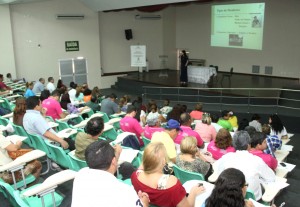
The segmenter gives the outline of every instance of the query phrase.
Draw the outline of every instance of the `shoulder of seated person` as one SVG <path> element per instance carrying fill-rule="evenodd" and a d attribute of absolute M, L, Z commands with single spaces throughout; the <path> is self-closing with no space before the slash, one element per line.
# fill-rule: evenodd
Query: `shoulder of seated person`
<path fill-rule="evenodd" d="M 168 180 L 167 187 L 169 188 L 175 185 L 177 185 L 175 184 L 179 181 L 178 180 L 175 176 L 171 175 L 170 176 Z"/>

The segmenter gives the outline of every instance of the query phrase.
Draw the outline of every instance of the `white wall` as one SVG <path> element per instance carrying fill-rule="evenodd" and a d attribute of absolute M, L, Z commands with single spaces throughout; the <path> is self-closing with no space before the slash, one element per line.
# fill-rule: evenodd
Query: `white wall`
<path fill-rule="evenodd" d="M 91 10 L 86 7 L 80 2 L 76 0 L 53 0 L 34 3 L 11 5 L 11 13 L 16 65 L 19 77 L 24 77 L 28 80 L 36 80 L 41 77 L 47 78 L 52 75 L 57 81 L 59 75 L 58 60 L 61 59 L 75 58 L 79 56 L 85 57 L 88 61 L 88 82 L 91 87 L 96 85 L 101 86 L 100 61 L 98 18 L 98 13 Z M 56 20 L 56 14 L 85 14 L 84 20 Z M 65 41 L 71 41 L 74 40 L 79 41 L 79 52 L 65 52 Z"/>
<path fill-rule="evenodd" d="M 299 11 L 300 5 L 300 1 L 296 0 L 288 0 L 286 1 L 276 0 L 266 1 L 264 37 L 263 47 L 263 51 L 231 48 L 210 47 L 210 41 L 211 19 L 210 21 L 211 8 L 211 4 L 191 5 L 184 7 L 177 8 L 176 25 L 176 48 L 188 48 L 190 52 L 190 58 L 202 58 L 207 60 L 207 65 L 218 65 L 221 71 L 229 71 L 229 68 L 234 67 L 235 72 L 248 73 L 252 73 L 252 65 L 259 65 L 261 68 L 261 74 L 264 74 L 264 66 L 273 66 L 273 75 L 300 78 L 300 43 L 299 39 L 300 33 L 300 29 L 299 25 L 300 19 L 300 15 Z M 247 1 L 235 1 L 231 3 L 245 3 L 258 2 L 249 0 Z"/>
<path fill-rule="evenodd" d="M 17 77 L 16 76 L 16 69 L 15 65 L 14 52 L 12 36 L 11 20 L 10 16 L 9 7 L 8 5 L 0 5 L 0 26 L 1 30 L 0 35 L 0 64 L 0 73 L 4 75 L 5 76 L 7 72 L 11 73 L 13 78 Z"/>

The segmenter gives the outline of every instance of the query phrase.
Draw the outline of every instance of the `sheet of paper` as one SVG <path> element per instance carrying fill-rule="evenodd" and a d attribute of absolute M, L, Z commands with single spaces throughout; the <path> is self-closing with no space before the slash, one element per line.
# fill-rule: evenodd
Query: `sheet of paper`
<path fill-rule="evenodd" d="M 288 133 L 288 138 L 290 138 L 294 136 L 294 134 Z"/>
<path fill-rule="evenodd" d="M 5 137 L 10 140 L 13 144 L 16 144 L 17 141 L 22 141 L 28 138 L 26 136 L 12 135 L 10 136 Z"/>
<path fill-rule="evenodd" d="M 72 135 L 77 133 L 77 130 L 69 128 L 68 129 L 64 129 L 64 130 L 58 132 L 57 135 L 58 137 L 67 138 Z"/>
<path fill-rule="evenodd" d="M 251 198 L 249 200 L 252 202 L 255 207 L 269 207 L 256 201 Z"/>
<path fill-rule="evenodd" d="M 286 151 L 292 151 L 293 150 L 293 146 L 292 145 L 288 145 L 284 144 L 286 145 L 282 145 L 281 150 Z"/>
<path fill-rule="evenodd" d="M 140 150 L 126 149 L 122 149 L 122 151 L 120 155 L 118 163 L 124 163 L 122 162 L 126 161 L 131 163 L 137 155 L 139 151 Z"/>
<path fill-rule="evenodd" d="M 283 162 L 280 163 L 278 163 L 278 167 L 277 168 L 289 170 L 287 171 L 290 172 L 296 167 L 296 165 L 284 162 Z M 281 163 L 283 163 L 285 166 L 281 166 L 283 165 Z"/>

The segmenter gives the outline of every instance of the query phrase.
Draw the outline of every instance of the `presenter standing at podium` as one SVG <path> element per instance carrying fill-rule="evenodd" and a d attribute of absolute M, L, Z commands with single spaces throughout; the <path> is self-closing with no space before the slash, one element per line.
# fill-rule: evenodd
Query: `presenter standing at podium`
<path fill-rule="evenodd" d="M 187 55 L 185 50 L 182 50 L 180 57 L 180 84 L 183 85 L 187 85 L 188 79 L 187 71 L 187 67 L 189 62 L 189 59 Z"/>

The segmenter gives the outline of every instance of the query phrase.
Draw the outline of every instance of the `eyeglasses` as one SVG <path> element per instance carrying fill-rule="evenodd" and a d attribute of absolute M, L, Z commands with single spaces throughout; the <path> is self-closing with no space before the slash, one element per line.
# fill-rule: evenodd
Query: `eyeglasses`
<path fill-rule="evenodd" d="M 247 183 L 245 183 L 244 186 L 247 187 L 250 185 Z"/>

